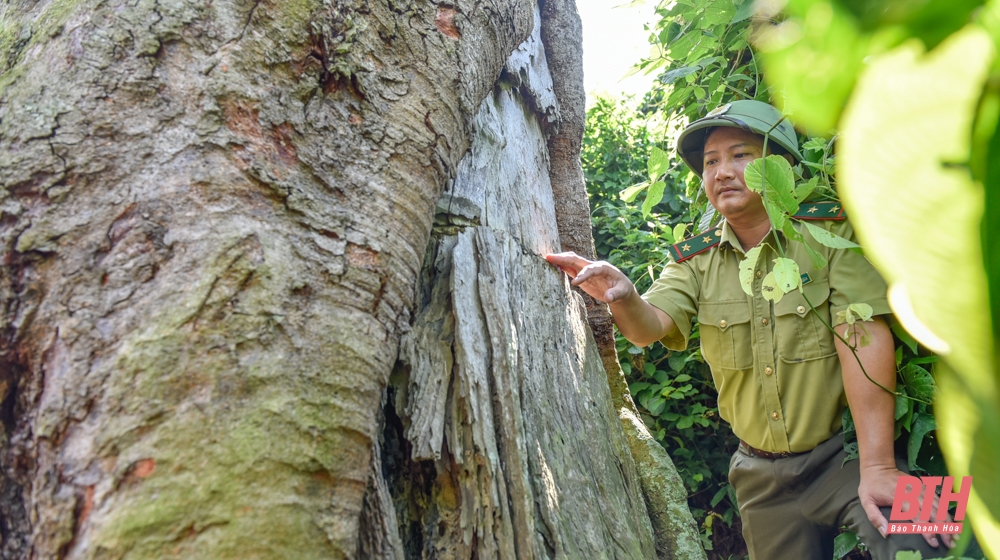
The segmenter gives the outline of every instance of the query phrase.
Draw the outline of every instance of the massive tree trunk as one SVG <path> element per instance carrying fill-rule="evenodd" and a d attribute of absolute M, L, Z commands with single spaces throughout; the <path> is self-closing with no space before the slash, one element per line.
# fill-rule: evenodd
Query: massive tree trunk
<path fill-rule="evenodd" d="M 619 387 L 613 397 L 581 300 L 538 255 L 557 248 L 568 234 L 552 209 L 564 203 L 548 148 L 568 141 L 559 130 L 560 114 L 583 110 L 552 82 L 544 56 L 559 53 L 560 23 L 574 18 L 572 3 L 547 1 L 541 17 L 530 0 L 433 4 L 406 0 L 16 0 L 0 10 L 0 558 L 648 558 L 656 555 L 647 502 L 678 506 L 672 492 L 649 482 L 661 474 L 639 476 L 619 415 L 630 402 Z M 675 542 L 690 540 L 691 522 L 686 510 L 673 513 L 676 529 L 667 532 L 654 512 L 655 546 L 661 556 L 689 557 Z M 561 165 L 579 154 L 571 149 L 551 157 Z"/>

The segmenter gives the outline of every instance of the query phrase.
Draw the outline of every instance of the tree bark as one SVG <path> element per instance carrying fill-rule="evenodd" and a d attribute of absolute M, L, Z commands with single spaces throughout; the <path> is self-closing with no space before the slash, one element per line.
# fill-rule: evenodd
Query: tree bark
<path fill-rule="evenodd" d="M 539 79 L 539 21 L 530 0 L 459 1 L 437 4 L 398 0 L 181 1 L 177 0 L 14 0 L 0 16 L 0 332 L 0 558 L 350 558 L 591 556 L 649 558 L 653 540 L 634 465 L 576 294 L 537 255 L 558 247 L 543 132 L 557 125 L 558 102 Z M 475 142 L 493 144 L 493 154 L 521 151 L 520 160 L 476 159 Z M 507 166 L 501 181 L 477 164 Z M 509 165 L 534 159 L 533 174 Z M 449 206 L 437 208 L 447 186 Z"/>

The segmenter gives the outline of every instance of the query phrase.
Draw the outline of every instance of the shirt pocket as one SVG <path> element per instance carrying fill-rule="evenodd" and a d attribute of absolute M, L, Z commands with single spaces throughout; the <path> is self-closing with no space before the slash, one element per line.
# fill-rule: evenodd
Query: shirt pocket
<path fill-rule="evenodd" d="M 776 339 L 779 357 L 786 362 L 797 362 L 828 357 L 836 352 L 833 333 L 826 327 L 830 322 L 829 299 L 830 291 L 828 282 L 824 281 L 803 285 L 804 295 L 797 290 L 784 295 L 780 301 L 774 304 Z M 817 309 L 814 314 L 805 298 Z"/>
<path fill-rule="evenodd" d="M 745 369 L 753 367 L 753 352 L 750 326 L 751 312 L 747 301 L 727 301 L 723 302 L 699 302 L 698 316 L 700 325 L 702 353 L 708 363 L 714 367 L 733 369 Z"/>

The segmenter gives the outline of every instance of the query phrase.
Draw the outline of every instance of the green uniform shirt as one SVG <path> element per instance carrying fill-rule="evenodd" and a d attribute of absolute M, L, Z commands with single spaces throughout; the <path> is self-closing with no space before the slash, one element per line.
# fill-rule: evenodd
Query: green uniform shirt
<path fill-rule="evenodd" d="M 816 243 L 797 221 L 795 228 L 803 233 L 808 243 L 828 260 L 829 266 L 817 272 L 801 243 L 788 241 L 778 232 L 787 257 L 795 260 L 804 276 L 804 295 L 797 290 L 784 295 L 776 305 L 760 296 L 762 278 L 770 271 L 777 256 L 773 231 L 766 236 L 753 278 L 753 296 L 748 296 L 740 286 L 738 266 L 745 253 L 727 223 L 721 227 L 721 244 L 685 261 L 669 263 L 643 298 L 669 315 L 680 331 L 661 340 L 670 350 L 686 349 L 694 316 L 699 317 L 702 353 L 709 365 L 719 394 L 719 415 L 731 424 L 736 435 L 753 447 L 772 452 L 804 452 L 839 432 L 846 399 L 834 336 L 819 319 L 835 326 L 843 322 L 836 315 L 853 303 L 868 303 L 876 315 L 890 313 L 884 279 L 863 256 L 848 250 L 831 249 Z M 812 223 L 854 241 L 853 228 L 845 221 L 818 221 Z M 811 312 L 805 297 L 817 308 L 819 316 Z"/>

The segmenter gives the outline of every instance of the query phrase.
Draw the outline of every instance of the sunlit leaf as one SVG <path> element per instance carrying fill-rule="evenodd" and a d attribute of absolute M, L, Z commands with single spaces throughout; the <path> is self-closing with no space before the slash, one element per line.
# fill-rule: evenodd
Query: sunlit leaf
<path fill-rule="evenodd" d="M 779 258 L 774 260 L 774 266 L 772 270 L 777 288 L 784 293 L 787 293 L 802 286 L 800 272 L 798 265 L 794 260 L 787 258 Z"/>
<path fill-rule="evenodd" d="M 855 18 L 836 3 L 822 0 L 790 0 L 784 8 L 788 16 L 780 25 L 762 27 L 754 42 L 763 53 L 765 76 L 768 82 L 777 86 L 784 93 L 776 99 L 796 124 L 814 133 L 822 134 L 834 127 L 854 84 L 856 76 L 869 52 L 871 37 L 860 32 Z"/>
<path fill-rule="evenodd" d="M 631 186 L 621 191 L 619 194 L 621 200 L 627 203 L 632 203 L 640 192 L 648 187 L 650 183 L 648 182 L 643 182 Z"/>
<path fill-rule="evenodd" d="M 873 310 L 870 305 L 863 303 L 850 303 L 848 308 L 860 321 L 870 321 L 872 318 Z"/>
<path fill-rule="evenodd" d="M 824 256 L 806 243 L 803 244 L 815 270 L 819 270 L 827 266 L 828 262 Z"/>
<path fill-rule="evenodd" d="M 797 201 L 801 203 L 809 197 L 818 186 L 819 177 L 812 177 L 809 181 L 801 183 L 801 184 L 795 187 L 794 195 Z"/>
<path fill-rule="evenodd" d="M 655 146 L 650 149 L 650 155 L 647 164 L 647 170 L 650 181 L 654 181 L 666 172 L 670 165 L 669 158 L 666 152 Z"/>
<path fill-rule="evenodd" d="M 829 231 L 813 224 L 807 221 L 802 221 L 811 235 L 816 241 L 825 246 L 837 249 L 859 248 L 859 245 Z"/>
<path fill-rule="evenodd" d="M 735 13 L 730 21 L 730 25 L 743 21 L 751 17 L 755 11 L 754 0 L 744 0 L 738 6 Z"/>
<path fill-rule="evenodd" d="M 642 205 L 642 211 L 643 217 L 647 217 L 650 213 L 653 207 L 662 200 L 665 186 L 665 181 L 657 181 L 650 186 L 645 199 Z"/>
<path fill-rule="evenodd" d="M 673 229 L 673 233 L 675 240 L 679 241 L 684 239 L 687 227 L 687 223 L 681 223 L 676 225 L 675 225 Z"/>
<path fill-rule="evenodd" d="M 897 318 L 922 345 L 938 350 L 944 359 L 935 366 L 954 373 L 938 377 L 939 442 L 952 476 L 973 475 L 975 480 L 968 508 L 969 518 L 988 555 L 1000 557 L 1000 473 L 996 469 L 1000 447 L 1000 421 L 994 421 L 1000 400 L 993 360 L 992 338 L 980 229 L 983 212 L 983 188 L 972 181 L 967 168 L 943 164 L 970 160 L 973 118 L 994 49 L 988 34 L 970 25 L 926 55 L 918 42 L 909 42 L 870 61 L 845 112 L 838 148 L 839 189 L 869 257 L 890 283 L 889 300 Z M 920 442 L 910 439 L 911 459 L 915 457 Z"/>
<path fill-rule="evenodd" d="M 776 303 L 779 302 L 785 293 L 778 286 L 774 272 L 770 272 L 763 278 L 761 288 L 762 296 L 765 300 L 772 301 Z"/>
<path fill-rule="evenodd" d="M 747 252 L 745 258 L 739 263 L 739 276 L 742 289 L 748 295 L 752 295 L 752 285 L 754 276 L 754 272 L 761 250 L 764 245 L 758 245 Z"/>
<path fill-rule="evenodd" d="M 798 202 L 795 197 L 794 173 L 789 162 L 782 156 L 771 155 L 764 158 L 759 158 L 747 164 L 744 174 L 747 187 L 756 192 L 761 192 L 761 185 L 765 187 L 764 191 L 768 199 L 787 212 L 794 213 L 798 207 Z"/>

